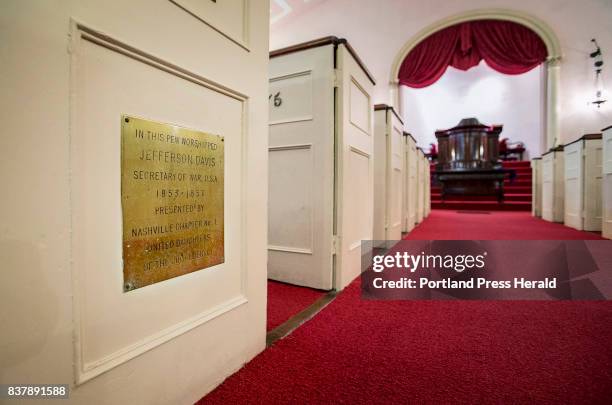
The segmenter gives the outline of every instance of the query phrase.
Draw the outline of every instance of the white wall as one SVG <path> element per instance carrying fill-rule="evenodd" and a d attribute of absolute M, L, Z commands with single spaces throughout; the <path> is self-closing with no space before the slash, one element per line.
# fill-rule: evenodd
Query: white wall
<path fill-rule="evenodd" d="M 612 122 L 612 100 L 599 110 L 586 105 L 589 98 L 594 95 L 592 63 L 588 56 L 592 49 L 591 38 L 596 37 L 603 50 L 605 63 L 604 80 L 610 90 L 612 82 L 612 0 L 463 0 L 459 1 L 433 0 L 425 2 L 417 0 L 328 0 L 317 5 L 300 14 L 290 15 L 271 26 L 270 44 L 273 49 L 328 35 L 342 36 L 347 38 L 378 81 L 374 96 L 375 103 L 391 103 L 389 87 L 391 65 L 396 55 L 404 44 L 419 31 L 444 18 L 470 10 L 499 8 L 517 10 L 530 14 L 546 22 L 555 32 L 560 40 L 563 56 L 561 72 L 561 135 L 563 143 L 576 139 L 584 133 L 598 131 Z"/>
<path fill-rule="evenodd" d="M 463 71 L 450 67 L 438 82 L 425 88 L 418 89 L 400 86 L 400 95 L 404 113 L 405 129 L 413 134 L 421 146 L 436 142 L 435 130 L 453 127 L 463 118 L 475 117 L 485 124 L 503 124 L 504 128 L 500 138 L 507 137 L 513 142 L 518 141 L 524 142 L 528 152 L 523 158 L 527 159 L 531 156 L 537 156 L 541 154 L 542 126 L 542 77 L 541 66 L 524 74 L 513 76 L 500 73 L 487 66 L 484 61 L 477 66 L 467 71 Z"/>

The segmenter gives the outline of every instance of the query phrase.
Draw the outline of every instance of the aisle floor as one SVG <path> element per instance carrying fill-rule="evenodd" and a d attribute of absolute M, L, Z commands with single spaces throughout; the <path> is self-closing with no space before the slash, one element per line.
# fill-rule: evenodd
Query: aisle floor
<path fill-rule="evenodd" d="M 612 303 L 605 301 L 363 301 L 360 296 L 360 286 L 358 278 L 315 317 L 262 353 L 200 401 L 206 404 L 255 404 L 410 403 L 489 403 L 512 402 L 574 403 L 606 403 L 612 396 Z M 528 213 L 468 214 L 434 210 L 431 215 L 411 234 L 410 238 L 482 239 L 591 239 L 597 236 L 531 218 Z"/>

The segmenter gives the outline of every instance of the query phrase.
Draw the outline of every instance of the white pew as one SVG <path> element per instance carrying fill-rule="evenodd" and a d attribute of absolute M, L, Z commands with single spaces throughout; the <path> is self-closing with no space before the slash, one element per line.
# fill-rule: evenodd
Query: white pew
<path fill-rule="evenodd" d="M 603 161 L 602 168 L 602 236 L 606 238 L 612 239 L 612 125 L 602 129 L 602 159 Z"/>
<path fill-rule="evenodd" d="M 360 251 L 361 240 L 371 240 L 373 224 L 373 105 L 371 96 L 374 83 L 373 79 L 346 40 L 332 36 L 271 52 L 269 68 L 270 83 L 269 100 L 269 158 L 268 277 L 277 280 L 322 289 L 342 289 L 360 273 L 361 256 Z"/>
<path fill-rule="evenodd" d="M 417 174 L 417 193 L 416 216 L 416 223 L 421 223 L 425 215 L 425 161 L 423 150 L 419 147 L 417 147 L 417 167 L 418 165 Z"/>
<path fill-rule="evenodd" d="M 418 154 L 415 140 L 410 133 L 404 132 L 404 162 L 405 166 L 403 188 L 403 232 L 409 232 L 414 228 L 416 220 L 417 197 L 418 191 L 417 179 L 418 173 Z"/>
<path fill-rule="evenodd" d="M 379 104 L 374 107 L 374 220 L 374 241 L 392 241 L 401 239 L 402 225 L 402 208 L 404 167 L 403 132 L 403 123 L 396 111 L 390 106 L 383 104 Z"/>
<path fill-rule="evenodd" d="M 561 145 L 550 150 L 542 155 L 542 219 L 553 222 L 563 222 L 564 218 L 564 161 L 563 146 Z"/>
<path fill-rule="evenodd" d="M 565 225 L 579 230 L 600 231 L 602 226 L 602 195 L 601 191 L 602 185 L 602 133 L 597 134 L 587 134 L 575 141 L 565 145 L 564 150 L 564 188 L 565 192 L 564 211 L 564 221 Z"/>
<path fill-rule="evenodd" d="M 542 157 L 538 157 L 531 160 L 532 176 L 532 215 L 536 217 L 542 217 Z"/>

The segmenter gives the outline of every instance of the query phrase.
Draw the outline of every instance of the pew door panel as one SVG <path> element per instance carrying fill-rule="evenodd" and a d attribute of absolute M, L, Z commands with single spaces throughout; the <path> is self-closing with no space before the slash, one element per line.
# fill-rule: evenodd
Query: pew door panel
<path fill-rule="evenodd" d="M 554 205 L 554 178 L 553 155 L 549 154 L 542 157 L 542 218 L 549 221 L 553 221 L 554 219 L 553 211 Z"/>
<path fill-rule="evenodd" d="M 417 222 L 417 214 L 418 180 L 418 155 L 415 141 L 409 137 L 408 142 L 408 185 L 408 231 L 412 230 Z"/>
<path fill-rule="evenodd" d="M 345 45 L 339 43 L 336 54 L 337 68 L 337 93 L 338 129 L 336 142 L 337 158 L 336 186 L 337 206 L 336 230 L 338 237 L 335 279 L 336 289 L 342 289 L 361 273 L 361 240 L 373 240 L 373 180 L 373 105 L 372 98 L 373 84 Z"/>
<path fill-rule="evenodd" d="M 602 142 L 599 138 L 585 141 L 584 150 L 584 191 L 583 202 L 584 215 L 583 228 L 587 231 L 602 231 L 602 189 L 603 159 Z"/>
<path fill-rule="evenodd" d="M 408 151 L 408 137 L 404 135 L 402 141 L 403 145 L 402 148 L 404 166 L 402 176 L 402 232 L 409 232 L 408 215 L 409 206 L 408 197 L 409 192 L 408 179 L 408 166 L 409 162 Z"/>
<path fill-rule="evenodd" d="M 389 122 L 387 146 L 388 148 L 387 155 L 389 159 L 388 175 L 387 184 L 387 199 L 386 240 L 400 240 L 402 228 L 402 181 L 404 169 L 404 160 L 402 147 L 403 137 L 403 125 L 393 112 L 389 110 L 387 111 Z"/>
<path fill-rule="evenodd" d="M 542 215 L 542 162 L 541 158 L 535 158 L 531 161 L 532 173 L 532 215 L 536 217 L 541 217 Z"/>
<path fill-rule="evenodd" d="M 578 141 L 565 147 L 565 208 L 564 221 L 565 225 L 579 230 L 583 230 L 583 197 L 584 193 L 582 180 L 583 178 L 582 168 L 583 152 L 583 141 Z"/>
<path fill-rule="evenodd" d="M 416 156 L 417 164 L 417 176 L 416 180 L 417 186 L 416 216 L 416 222 L 418 223 L 422 222 L 424 215 L 424 194 L 425 190 L 424 185 L 424 171 L 425 169 L 423 159 L 423 155 L 421 151 L 417 150 Z"/>
<path fill-rule="evenodd" d="M 268 278 L 298 285 L 327 290 L 333 288 L 333 254 L 332 249 L 334 205 L 334 95 L 333 45 L 327 45 L 277 57 L 270 59 L 269 124 L 269 207 Z"/>
<path fill-rule="evenodd" d="M 565 162 L 563 150 L 560 150 L 553 153 L 553 176 L 554 182 L 553 195 L 554 199 L 553 208 L 553 217 L 554 222 L 563 222 L 564 218 L 565 193 L 564 192 L 565 187 L 564 176 L 564 172 Z"/>
<path fill-rule="evenodd" d="M 602 173 L 602 236 L 606 238 L 612 238 L 612 126 L 603 131 L 602 154 L 603 158 Z"/>

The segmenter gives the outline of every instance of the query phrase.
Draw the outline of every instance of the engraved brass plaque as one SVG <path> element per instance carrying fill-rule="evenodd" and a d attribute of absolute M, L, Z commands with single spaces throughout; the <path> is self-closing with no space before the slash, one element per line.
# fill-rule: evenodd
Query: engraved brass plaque
<path fill-rule="evenodd" d="M 121 188 L 123 219 L 123 257 L 124 291 L 132 290 L 219 264 L 224 262 L 224 137 L 163 123 L 123 115 L 121 121 L 122 163 L 122 179 Z"/>

